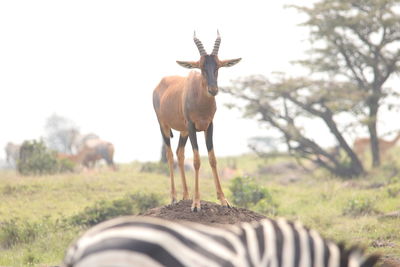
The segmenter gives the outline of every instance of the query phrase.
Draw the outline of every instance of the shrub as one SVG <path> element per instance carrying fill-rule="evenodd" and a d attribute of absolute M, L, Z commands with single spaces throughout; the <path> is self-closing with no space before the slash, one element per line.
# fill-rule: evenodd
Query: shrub
<path fill-rule="evenodd" d="M 352 199 L 347 202 L 347 203 L 343 209 L 343 215 L 351 216 L 356 217 L 354 216 L 359 216 L 368 215 L 376 212 L 373 206 L 373 202 L 369 199 Z"/>
<path fill-rule="evenodd" d="M 34 253 L 30 251 L 29 251 L 24 255 L 23 259 L 23 263 L 28 266 L 35 266 L 40 262 L 39 255 L 37 255 Z"/>
<path fill-rule="evenodd" d="M 35 240 L 38 234 L 39 225 L 37 223 L 21 222 L 17 223 L 14 219 L 2 222 L 0 225 L 0 241 L 1 247 L 8 248 L 12 247 L 17 244 L 22 243 L 29 243 Z"/>
<path fill-rule="evenodd" d="M 23 185 L 18 185 L 18 186 L 7 184 L 1 188 L 1 193 L 5 195 L 11 195 L 20 193 L 25 190 L 27 186 Z"/>
<path fill-rule="evenodd" d="M 145 211 L 146 210 L 160 205 L 161 202 L 160 197 L 154 194 L 135 193 L 116 200 L 111 201 L 107 201 L 103 200 L 95 203 L 93 206 L 85 208 L 84 211 L 77 214 L 73 216 L 69 219 L 69 223 L 75 225 L 92 226 L 106 220 L 120 216 L 137 214 Z"/>
<path fill-rule="evenodd" d="M 263 214 L 273 215 L 277 215 L 277 204 L 271 199 L 273 198 L 263 198 L 255 204 L 253 208 L 254 210 Z"/>
<path fill-rule="evenodd" d="M 68 159 L 57 159 L 57 162 L 58 168 L 57 172 L 63 173 L 66 172 L 73 172 L 75 170 L 76 164 L 76 163 Z"/>
<path fill-rule="evenodd" d="M 274 202 L 271 195 L 265 187 L 257 185 L 253 179 L 246 177 L 237 177 L 233 179 L 229 188 L 232 194 L 232 201 L 235 205 L 246 208 L 252 208 L 260 212 L 265 213 L 271 214 L 276 214 L 276 210 L 277 206 Z"/>
<path fill-rule="evenodd" d="M 387 188 L 388 197 L 389 196 L 391 198 L 395 198 L 400 195 L 400 185 L 392 185 Z"/>
<path fill-rule="evenodd" d="M 167 164 L 160 162 L 144 162 L 141 167 L 140 172 L 155 173 L 169 175 L 169 168 Z"/>
<path fill-rule="evenodd" d="M 108 219 L 124 215 L 129 215 L 133 214 L 133 205 L 130 200 L 125 198 L 126 199 L 115 200 L 111 202 L 103 200 L 95 203 L 92 207 L 86 207 L 83 212 L 78 213 L 70 218 L 70 223 L 74 225 L 92 226 Z"/>
<path fill-rule="evenodd" d="M 22 145 L 20 151 L 20 157 L 17 163 L 17 169 L 20 174 L 25 175 L 33 175 L 52 174 L 60 172 L 69 172 L 74 170 L 75 165 L 70 161 L 65 159 L 61 160 L 57 159 L 55 151 L 51 151 L 47 148 L 42 140 L 39 141 L 34 140 L 30 141 L 25 141 Z"/>
<path fill-rule="evenodd" d="M 161 198 L 157 195 L 152 193 L 150 194 L 146 194 L 138 192 L 129 196 L 133 202 L 134 203 L 135 211 L 138 213 L 142 213 L 150 209 L 161 205 Z"/>
<path fill-rule="evenodd" d="M 17 169 L 20 174 L 25 175 L 32 175 L 55 173 L 57 169 L 57 161 L 55 157 L 48 151 L 43 141 L 38 141 L 34 140 L 32 141 L 25 141 L 22 145 L 20 151 L 20 157 L 17 163 Z"/>

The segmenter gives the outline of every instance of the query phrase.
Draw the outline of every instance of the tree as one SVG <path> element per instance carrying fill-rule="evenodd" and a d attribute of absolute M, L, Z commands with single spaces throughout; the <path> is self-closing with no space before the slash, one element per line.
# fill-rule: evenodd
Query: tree
<path fill-rule="evenodd" d="M 322 80 L 312 80 L 308 78 L 286 78 L 282 76 L 277 77 L 273 83 L 263 76 L 252 76 L 235 80 L 231 86 L 222 90 L 245 101 L 244 111 L 246 117 L 257 117 L 261 122 L 266 122 L 281 133 L 289 151 L 294 156 L 308 159 L 339 176 L 349 177 L 361 175 L 364 171 L 362 164 L 348 143 L 343 133 L 347 125 L 343 125 L 341 130 L 335 119 L 344 113 L 357 113 L 363 96 L 354 84 L 346 82 L 329 82 Z M 307 119 L 317 119 L 322 122 L 335 139 L 338 145 L 336 149 L 325 149 L 316 141 L 309 137 L 303 127 Z"/>
<path fill-rule="evenodd" d="M 311 46 L 309 59 L 296 61 L 311 71 L 309 77 L 288 78 L 284 75 L 278 76 L 272 81 L 263 76 L 251 76 L 234 81 L 225 91 L 245 101 L 245 115 L 258 118 L 280 132 L 290 153 L 308 159 L 340 176 L 357 176 L 365 172 L 362 164 L 348 142 L 348 131 L 361 123 L 367 126 L 371 141 L 371 151 L 373 158 L 373 166 L 380 165 L 377 123 L 380 108 L 388 104 L 389 97 L 398 97 L 397 93 L 386 85 L 387 80 L 400 71 L 400 0 L 357 1 L 353 0 L 322 0 L 309 7 L 293 6 L 308 16 L 307 21 L 301 25 L 310 27 L 310 36 Z M 336 142 L 337 146 L 326 150 L 316 141 L 307 134 L 305 120 L 320 120 Z M 341 118 L 346 118 L 345 123 Z"/>
<path fill-rule="evenodd" d="M 60 152 L 65 153 L 72 154 L 73 150 L 74 141 L 77 135 L 79 135 L 79 129 L 74 122 L 67 118 L 54 114 L 47 119 L 45 127 L 46 135 L 46 142 L 49 148 Z"/>
<path fill-rule="evenodd" d="M 293 6 L 298 10 L 306 14 L 309 18 L 303 25 L 311 29 L 310 39 L 314 45 L 310 52 L 313 58 L 300 62 L 315 72 L 327 74 L 332 78 L 350 81 L 356 83 L 359 90 L 366 94 L 363 101 L 364 113 L 360 120 L 367 126 L 371 142 L 371 150 L 374 166 L 380 165 L 380 159 L 377 124 L 380 107 L 385 104 L 385 99 L 389 96 L 397 95 L 393 90 L 384 87 L 387 80 L 394 74 L 400 71 L 400 16 L 399 12 L 400 0 L 323 0 L 310 7 Z"/>

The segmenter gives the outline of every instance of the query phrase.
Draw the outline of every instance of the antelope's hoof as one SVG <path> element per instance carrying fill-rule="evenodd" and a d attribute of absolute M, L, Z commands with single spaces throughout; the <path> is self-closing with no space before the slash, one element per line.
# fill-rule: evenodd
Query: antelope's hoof
<path fill-rule="evenodd" d="M 176 199 L 172 199 L 171 201 L 171 205 L 177 204 L 177 200 Z"/>
<path fill-rule="evenodd" d="M 221 200 L 221 205 L 224 207 L 228 208 L 232 208 L 231 204 L 227 201 L 229 200 L 223 199 L 225 200 Z"/>
<path fill-rule="evenodd" d="M 193 201 L 193 203 L 191 209 L 192 212 L 197 212 L 201 210 L 201 208 L 200 201 L 196 202 L 197 201 Z"/>

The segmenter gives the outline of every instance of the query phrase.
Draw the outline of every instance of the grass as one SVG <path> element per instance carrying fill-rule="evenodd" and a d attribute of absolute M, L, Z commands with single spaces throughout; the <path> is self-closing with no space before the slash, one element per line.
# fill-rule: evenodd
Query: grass
<path fill-rule="evenodd" d="M 75 174 L 62 174 L 47 176 L 18 176 L 12 171 L 0 171 L 0 266 L 47 266 L 60 264 L 66 248 L 81 233 L 88 227 L 90 219 L 100 219 L 121 214 L 141 212 L 141 207 L 148 207 L 154 204 L 167 204 L 169 200 L 169 178 L 163 174 L 140 172 L 142 164 L 135 162 L 130 164 L 121 165 L 118 172 L 112 172 L 105 167 L 95 172 Z M 280 174 L 259 173 L 258 169 L 264 165 L 277 164 L 288 159 L 270 159 L 266 162 L 252 155 L 247 155 L 235 158 L 221 158 L 218 162 L 220 169 L 231 166 L 234 161 L 239 173 L 252 177 L 258 185 L 266 188 L 275 205 L 274 212 L 268 216 L 284 217 L 294 220 L 299 220 L 309 227 L 314 228 L 328 238 L 353 244 L 360 244 L 367 247 L 368 252 L 379 252 L 385 255 L 398 258 L 400 254 L 400 231 L 398 227 L 398 219 L 383 218 L 379 215 L 400 210 L 400 175 L 396 166 L 400 167 L 400 163 L 385 164 L 381 169 L 372 171 L 368 176 L 351 180 L 342 180 L 320 171 L 309 173 L 294 173 L 298 179 L 288 183 L 285 177 L 289 174 L 284 171 Z M 214 185 L 207 158 L 202 161 L 200 187 L 203 200 L 216 201 Z M 233 197 L 229 191 L 231 180 L 223 180 L 222 184 L 228 196 Z M 178 195 L 181 196 L 179 173 L 175 171 Z M 193 188 L 193 173 L 188 172 L 188 184 Z"/>

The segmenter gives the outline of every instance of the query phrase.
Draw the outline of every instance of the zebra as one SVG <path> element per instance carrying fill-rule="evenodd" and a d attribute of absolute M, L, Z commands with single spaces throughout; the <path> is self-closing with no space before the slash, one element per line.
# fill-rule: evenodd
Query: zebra
<path fill-rule="evenodd" d="M 183 266 L 202 266 L 206 267 L 229 266 L 234 266 L 302 267 L 363 267 L 374 266 L 379 259 L 378 255 L 365 256 L 362 249 L 355 247 L 346 250 L 342 244 L 338 245 L 321 237 L 315 230 L 311 230 L 305 227 L 299 222 L 291 222 L 284 219 L 264 219 L 258 222 L 242 223 L 237 225 L 219 226 L 213 226 L 190 222 L 176 222 L 150 217 L 130 216 L 113 219 L 99 224 L 90 229 L 73 244 L 68 249 L 64 259 L 63 267 L 116 266 L 120 267 L 135 266 L 151 267 L 170 266 L 176 267 Z"/>

